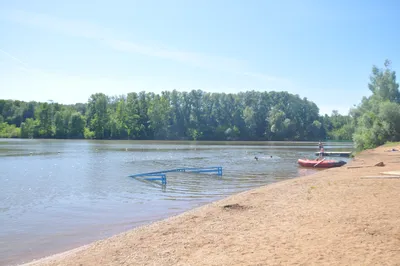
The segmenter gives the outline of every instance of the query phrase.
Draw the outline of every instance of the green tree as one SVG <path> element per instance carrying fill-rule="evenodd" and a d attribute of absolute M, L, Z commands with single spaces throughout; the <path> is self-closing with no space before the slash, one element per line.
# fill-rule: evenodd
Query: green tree
<path fill-rule="evenodd" d="M 354 120 L 355 132 L 353 138 L 356 145 L 357 149 L 361 150 L 375 147 L 384 143 L 389 140 L 394 141 L 400 140 L 398 124 L 400 120 L 399 115 L 400 111 L 399 104 L 399 85 L 396 81 L 396 73 L 390 69 L 390 63 L 387 59 L 384 65 L 384 69 L 379 69 L 375 66 L 373 66 L 370 78 L 371 82 L 367 85 L 373 94 L 369 97 L 364 97 L 360 105 L 352 110 L 351 114 Z"/>
<path fill-rule="evenodd" d="M 53 110 L 51 106 L 47 103 L 41 103 L 36 113 L 36 118 L 39 122 L 38 129 L 38 133 L 39 137 L 47 138 L 51 138 L 54 135 L 52 123 L 53 115 Z"/>
<path fill-rule="evenodd" d="M 249 91 L 236 94 L 216 93 L 209 93 L 199 90 L 193 90 L 189 92 L 179 92 L 175 90 L 171 92 L 164 91 L 160 94 L 142 92 L 138 93 L 134 92 L 119 96 L 107 96 L 102 93 L 92 94 L 87 103 L 81 103 L 69 105 L 4 100 L 0 100 L 0 114 L 5 122 L 16 127 L 20 124 L 22 137 L 36 137 L 118 139 L 185 139 L 208 140 L 309 140 L 323 138 L 327 133 L 338 138 L 351 134 L 351 128 L 357 126 L 358 119 L 364 114 L 364 110 L 374 110 L 369 99 L 362 109 L 353 110 L 349 116 L 328 116 L 320 117 L 318 108 L 314 103 L 287 92 L 263 92 Z M 393 123 L 385 126 L 393 131 Z"/>
<path fill-rule="evenodd" d="M 107 111 L 108 103 L 108 98 L 105 94 L 101 93 L 97 93 L 92 95 L 89 99 L 88 106 L 88 113 L 87 118 L 90 131 L 93 131 L 96 139 L 104 139 L 105 135 L 106 126 L 108 122 L 108 115 Z"/>
<path fill-rule="evenodd" d="M 0 138 L 19 138 L 21 135 L 20 128 L 18 128 L 14 125 L 9 125 L 8 123 L 4 122 L 2 123 L 0 123 Z"/>
<path fill-rule="evenodd" d="M 136 139 L 139 135 L 140 128 L 139 121 L 140 117 L 139 112 L 139 101 L 137 93 L 133 92 L 132 93 L 128 93 L 127 97 L 127 101 L 125 109 L 126 117 L 125 116 L 128 138 L 132 139 Z"/>
<path fill-rule="evenodd" d="M 34 138 L 34 137 L 38 136 L 38 129 L 39 125 L 38 121 L 31 118 L 27 118 L 21 125 L 21 137 L 24 138 Z"/>
<path fill-rule="evenodd" d="M 70 117 L 68 124 L 69 132 L 68 131 L 68 136 L 71 138 L 82 138 L 84 137 L 85 123 L 85 119 L 83 115 L 79 112 L 74 112 Z"/>
<path fill-rule="evenodd" d="M 163 96 L 156 95 L 150 104 L 148 111 L 148 116 L 150 123 L 150 127 L 153 131 L 154 137 L 156 139 L 167 139 L 168 135 L 168 130 L 170 115 L 170 104 L 167 98 Z"/>
<path fill-rule="evenodd" d="M 387 101 L 399 103 L 400 100 L 399 85 L 396 81 L 396 72 L 391 70 L 391 62 L 387 59 L 384 64 L 384 68 L 380 70 L 377 66 L 373 66 L 372 70 L 372 74 L 370 77 L 370 82 L 368 86 L 371 92 L 382 101 Z"/>

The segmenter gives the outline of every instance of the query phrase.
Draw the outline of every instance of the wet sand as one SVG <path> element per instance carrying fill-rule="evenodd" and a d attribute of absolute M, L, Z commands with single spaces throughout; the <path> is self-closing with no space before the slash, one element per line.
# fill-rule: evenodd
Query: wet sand
<path fill-rule="evenodd" d="M 164 220 L 123 233 L 70 251 L 45 258 L 25 265 L 199 265 L 400 265 L 400 178 L 365 177 L 369 176 L 382 176 L 381 171 L 400 171 L 400 152 L 387 152 L 388 147 L 380 147 L 376 149 L 365 151 L 356 157 L 354 161 L 340 168 L 328 169 L 312 175 L 284 181 L 237 194 L 221 200 Z M 371 166 L 379 162 L 384 162 L 385 167 Z"/>

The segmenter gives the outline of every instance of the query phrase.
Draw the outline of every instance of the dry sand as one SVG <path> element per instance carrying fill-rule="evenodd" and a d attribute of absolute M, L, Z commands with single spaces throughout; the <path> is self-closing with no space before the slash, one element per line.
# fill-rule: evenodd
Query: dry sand
<path fill-rule="evenodd" d="M 400 170 L 400 152 L 385 152 L 386 146 L 361 153 L 352 163 L 340 168 L 328 169 L 313 175 L 280 182 L 232 196 L 174 217 L 126 232 L 92 244 L 31 263 L 28 265 L 207 265 L 400 265 L 400 178 L 360 178 L 364 176 L 378 176 L 381 172 Z M 385 163 L 385 167 L 364 167 L 381 161 Z M 364 166 L 361 168 L 348 168 L 348 166 Z"/>

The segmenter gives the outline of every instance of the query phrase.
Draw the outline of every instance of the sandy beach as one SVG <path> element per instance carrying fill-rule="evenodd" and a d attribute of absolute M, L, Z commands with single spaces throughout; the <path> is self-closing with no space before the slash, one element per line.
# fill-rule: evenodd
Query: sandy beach
<path fill-rule="evenodd" d="M 382 172 L 400 170 L 400 152 L 388 152 L 389 147 L 381 147 L 362 152 L 350 163 L 340 168 L 328 169 L 313 175 L 280 182 L 241 193 L 187 212 L 183 214 L 120 234 L 77 249 L 35 261 L 24 265 L 211 265 L 400 265 L 400 178 L 382 178 Z M 372 166 L 379 162 L 383 162 L 386 166 Z"/>

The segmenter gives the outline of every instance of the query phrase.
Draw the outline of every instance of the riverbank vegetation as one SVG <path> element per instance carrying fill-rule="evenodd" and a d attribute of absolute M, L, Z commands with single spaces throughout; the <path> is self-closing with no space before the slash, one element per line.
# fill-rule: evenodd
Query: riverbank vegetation
<path fill-rule="evenodd" d="M 161 95 L 147 92 L 129 93 L 125 96 L 111 97 L 98 93 L 90 96 L 88 103 L 71 105 L 64 105 L 56 103 L 44 103 L 4 100 L 0 101 L 0 108 L 2 131 L 2 137 L 42 138 L 74 138 L 119 139 L 218 140 L 319 140 L 324 139 L 328 136 L 337 139 L 346 139 L 346 135 L 339 130 L 348 119 L 335 112 L 330 116 L 319 116 L 319 110 L 316 104 L 304 98 L 284 92 L 260 92 L 250 91 L 236 94 L 214 93 L 209 93 L 199 90 L 194 90 L 190 92 L 176 92 L 163 91 Z"/>
<path fill-rule="evenodd" d="M 209 93 L 199 90 L 193 90 L 189 92 L 165 91 L 160 94 L 148 92 L 134 92 L 119 96 L 108 96 L 102 93 L 92 94 L 87 102 L 70 105 L 48 102 L 26 102 L 15 100 L 0 100 L 0 137 L 31 138 L 63 138 L 164 140 L 340 140 L 353 140 L 359 149 L 371 148 L 389 141 L 400 141 L 400 96 L 395 72 L 390 69 L 390 62 L 386 61 L 383 70 L 373 65 L 369 88 L 372 93 L 370 97 L 364 97 L 358 106 L 351 109 L 348 115 L 342 115 L 334 110 L 331 115 L 320 116 L 318 106 L 305 98 L 285 92 L 263 92 L 249 91 L 236 94 L 216 93 Z"/>

